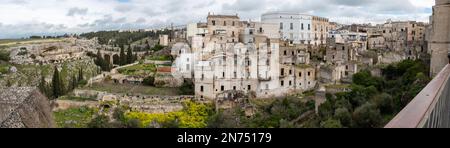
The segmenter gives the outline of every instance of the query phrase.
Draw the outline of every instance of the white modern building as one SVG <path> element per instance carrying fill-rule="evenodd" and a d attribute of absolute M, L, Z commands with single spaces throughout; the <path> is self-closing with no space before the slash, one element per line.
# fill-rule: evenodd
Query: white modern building
<path fill-rule="evenodd" d="M 312 16 L 298 13 L 286 12 L 269 12 L 271 13 L 266 13 L 262 15 L 261 20 L 264 24 L 265 23 L 279 24 L 279 28 L 281 33 L 281 39 L 290 41 L 291 43 L 298 44 L 302 43 L 303 44 L 309 44 L 312 40 L 312 36 L 311 34 L 313 29 L 312 26 Z"/>

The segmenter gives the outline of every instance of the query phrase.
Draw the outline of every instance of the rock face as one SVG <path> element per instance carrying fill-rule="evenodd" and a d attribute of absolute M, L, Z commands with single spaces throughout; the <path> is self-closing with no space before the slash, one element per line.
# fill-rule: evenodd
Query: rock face
<path fill-rule="evenodd" d="M 22 88 L 14 88 L 0 89 L 0 128 L 54 128 L 55 126 L 54 120 L 52 114 L 50 105 L 48 99 L 44 96 L 35 88 L 24 87 Z"/>

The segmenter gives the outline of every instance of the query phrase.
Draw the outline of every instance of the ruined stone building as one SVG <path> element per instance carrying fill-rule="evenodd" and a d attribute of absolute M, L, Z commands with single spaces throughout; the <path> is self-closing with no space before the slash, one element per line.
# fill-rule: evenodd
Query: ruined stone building
<path fill-rule="evenodd" d="M 280 40 L 280 25 L 275 23 L 242 21 L 235 15 L 213 15 L 209 14 L 207 18 L 207 27 L 198 24 L 187 28 L 191 38 L 190 43 L 192 50 L 192 56 L 195 61 L 193 69 L 195 86 L 195 93 L 198 98 L 214 99 L 229 91 L 240 91 L 254 97 L 261 98 L 281 97 L 290 94 L 312 89 L 316 86 L 315 75 L 315 68 L 309 65 L 309 55 L 306 46 L 295 46 L 288 44 L 282 44 Z M 191 65 L 187 65 L 191 62 L 181 62 L 181 66 L 186 68 L 177 67 L 184 71 Z M 181 55 L 177 55 L 177 60 L 188 60 Z M 198 28 L 207 28 L 207 34 L 205 30 Z"/>
<path fill-rule="evenodd" d="M 367 29 L 368 36 L 368 49 L 378 49 L 391 52 L 396 52 L 401 55 L 407 59 L 415 59 L 420 58 L 423 54 L 427 53 L 427 45 L 425 37 L 426 33 L 426 28 L 427 24 L 421 22 L 411 21 L 392 21 L 388 20 L 386 23 L 377 25 L 372 27 L 372 26 Z"/>
<path fill-rule="evenodd" d="M 312 23 L 313 29 L 312 33 L 314 38 L 313 39 L 312 44 L 316 46 L 318 45 L 322 45 L 326 44 L 326 41 L 328 36 L 328 32 L 332 30 L 332 27 L 328 19 L 323 17 L 313 16 L 312 17 Z"/>
<path fill-rule="evenodd" d="M 436 0 L 436 4 L 433 8 L 433 15 L 431 18 L 432 27 L 429 45 L 431 52 L 431 75 L 435 75 L 439 73 L 443 68 L 443 67 L 449 63 L 447 56 L 450 50 L 450 0 Z"/>
<path fill-rule="evenodd" d="M 0 89 L 0 128 L 54 128 L 55 125 L 49 102 L 46 97 L 39 92 L 36 88 L 8 88 L 6 89 Z"/>

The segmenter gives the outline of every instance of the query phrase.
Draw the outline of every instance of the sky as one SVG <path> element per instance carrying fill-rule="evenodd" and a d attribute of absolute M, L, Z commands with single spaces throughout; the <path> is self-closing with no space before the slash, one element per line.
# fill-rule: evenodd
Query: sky
<path fill-rule="evenodd" d="M 432 13 L 432 7 L 434 4 L 434 0 L 0 0 L 0 38 L 20 38 L 32 35 L 57 35 L 65 33 L 77 33 L 106 30 L 133 29 L 145 29 L 158 28 L 168 26 L 173 23 L 175 25 L 184 25 L 189 23 L 204 22 L 209 12 L 216 14 L 238 14 L 242 20 L 248 20 L 259 21 L 261 14 L 268 12 L 279 11 L 295 12 L 326 17 L 333 21 L 344 24 L 361 23 L 384 23 L 387 19 L 398 20 L 411 20 L 428 22 L 428 18 Z"/>

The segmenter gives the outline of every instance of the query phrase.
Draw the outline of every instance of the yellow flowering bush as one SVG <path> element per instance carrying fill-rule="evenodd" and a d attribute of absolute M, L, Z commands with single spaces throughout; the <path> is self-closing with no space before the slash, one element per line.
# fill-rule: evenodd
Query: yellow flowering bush
<path fill-rule="evenodd" d="M 129 112 L 125 114 L 125 119 L 129 121 L 130 120 L 136 119 L 140 121 L 140 127 L 147 127 L 154 122 L 161 124 L 166 123 L 177 121 L 179 128 L 203 128 L 207 126 L 208 118 L 212 112 L 212 107 L 208 105 L 197 103 L 191 101 L 187 101 L 183 103 L 185 108 L 181 111 L 165 113 L 155 113 L 133 112 Z"/>

